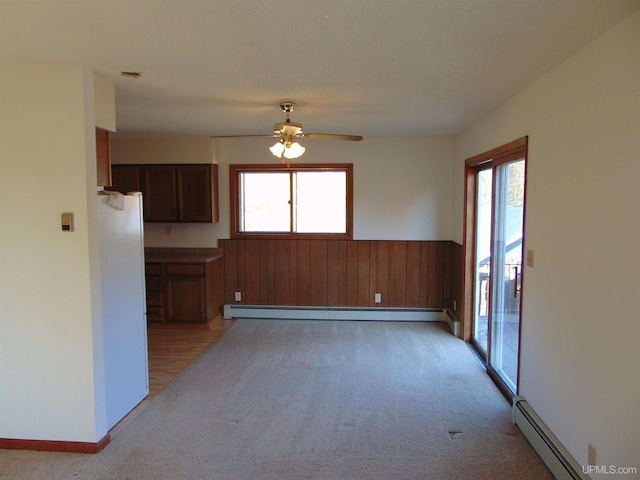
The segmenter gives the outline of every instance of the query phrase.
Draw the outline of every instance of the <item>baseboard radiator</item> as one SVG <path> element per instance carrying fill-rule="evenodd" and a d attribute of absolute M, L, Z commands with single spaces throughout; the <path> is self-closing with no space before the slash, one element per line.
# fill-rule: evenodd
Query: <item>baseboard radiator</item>
<path fill-rule="evenodd" d="M 512 420 L 516 424 L 544 462 L 557 480 L 590 480 L 588 476 L 584 473 L 582 468 L 562 445 L 522 396 L 517 396 L 513 398 L 512 415 Z"/>
<path fill-rule="evenodd" d="M 265 319 L 331 320 L 366 321 L 415 321 L 419 322 L 442 321 L 447 323 L 455 335 L 459 336 L 459 321 L 445 309 L 419 309 L 407 308 L 329 307 L 273 306 L 224 304 L 224 319 L 246 318 Z"/>

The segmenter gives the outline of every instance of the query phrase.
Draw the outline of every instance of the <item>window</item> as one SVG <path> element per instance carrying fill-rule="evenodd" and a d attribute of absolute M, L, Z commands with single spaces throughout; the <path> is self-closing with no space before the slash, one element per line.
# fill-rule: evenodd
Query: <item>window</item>
<path fill-rule="evenodd" d="M 232 238 L 246 237 L 261 238 L 283 237 L 288 238 L 325 238 L 352 239 L 353 185 L 353 164 L 308 164 L 295 166 L 285 165 L 230 165 L 231 220 Z"/>

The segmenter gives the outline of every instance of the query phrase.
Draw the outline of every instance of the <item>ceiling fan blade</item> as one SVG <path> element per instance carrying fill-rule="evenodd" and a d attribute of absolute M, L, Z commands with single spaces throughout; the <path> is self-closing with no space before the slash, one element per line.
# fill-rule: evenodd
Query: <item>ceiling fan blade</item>
<path fill-rule="evenodd" d="M 273 138 L 277 138 L 281 136 L 280 134 L 248 134 L 244 135 L 218 135 L 210 136 L 210 138 L 245 138 L 252 137 Z"/>
<path fill-rule="evenodd" d="M 320 139 L 337 140 L 360 141 L 364 138 L 358 135 L 329 134 L 309 133 L 304 133 L 296 136 L 307 139 Z"/>
<path fill-rule="evenodd" d="M 351 141 L 361 141 L 364 137 L 357 135 L 331 134 L 311 133 L 303 133 L 302 124 L 296 123 L 290 121 L 290 114 L 293 110 L 295 106 L 295 102 L 281 102 L 280 107 L 286 115 L 286 122 L 275 123 L 273 129 L 274 129 L 272 134 L 220 135 L 211 136 L 210 138 L 247 138 L 251 137 L 274 138 L 280 138 L 282 142 L 286 142 L 288 146 L 296 138 L 311 139 L 344 140 Z"/>

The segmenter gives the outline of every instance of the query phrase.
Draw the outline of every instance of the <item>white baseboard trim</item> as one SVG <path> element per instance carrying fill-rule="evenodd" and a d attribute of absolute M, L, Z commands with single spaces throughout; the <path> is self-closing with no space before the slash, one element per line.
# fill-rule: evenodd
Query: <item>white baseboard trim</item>
<path fill-rule="evenodd" d="M 404 308 L 334 307 L 312 306 L 308 307 L 296 306 L 273 306 L 224 304 L 224 319 L 246 318 L 267 319 L 329 320 L 364 321 L 388 321 L 421 322 L 442 321 L 447 323 L 455 335 L 459 337 L 459 322 L 452 315 L 448 314 L 448 310 L 432 308 L 424 309 Z"/>

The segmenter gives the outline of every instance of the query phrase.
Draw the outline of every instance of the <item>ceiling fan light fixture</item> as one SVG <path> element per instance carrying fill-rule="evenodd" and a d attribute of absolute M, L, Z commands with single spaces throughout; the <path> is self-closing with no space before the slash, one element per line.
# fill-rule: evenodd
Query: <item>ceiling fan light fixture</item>
<path fill-rule="evenodd" d="M 269 149 L 273 155 L 279 158 L 281 158 L 283 153 L 285 150 L 285 145 L 284 143 L 281 139 L 280 141 L 273 145 L 273 146 L 269 147 Z"/>
<path fill-rule="evenodd" d="M 299 157 L 307 150 L 303 146 L 296 142 L 292 142 L 285 148 L 284 153 L 285 158 L 294 159 Z"/>

